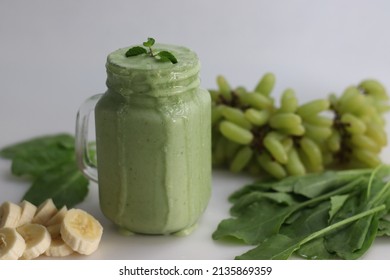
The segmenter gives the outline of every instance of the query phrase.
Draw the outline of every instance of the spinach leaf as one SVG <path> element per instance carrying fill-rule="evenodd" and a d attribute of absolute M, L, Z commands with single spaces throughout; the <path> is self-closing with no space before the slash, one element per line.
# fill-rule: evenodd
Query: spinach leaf
<path fill-rule="evenodd" d="M 6 147 L 0 151 L 0 156 L 7 158 L 12 160 L 11 171 L 15 176 L 27 176 L 33 183 L 22 199 L 25 199 L 37 205 L 48 198 L 52 198 L 58 209 L 64 205 L 71 207 L 83 201 L 88 192 L 88 186 L 89 182 L 78 169 L 75 157 L 75 140 L 73 136 L 65 133 L 50 135 L 35 138 Z M 94 153 L 94 148 L 90 143 L 90 152 Z"/>
<path fill-rule="evenodd" d="M 74 138 L 71 134 L 62 133 L 60 134 L 50 135 L 38 137 L 29 140 L 23 141 L 13 145 L 8 146 L 0 150 L 0 156 L 8 159 L 12 159 L 16 156 L 22 154 L 27 155 L 38 150 L 41 151 L 53 146 L 58 148 L 70 150 L 74 150 Z"/>
<path fill-rule="evenodd" d="M 337 171 L 339 172 L 331 171 L 327 171 L 320 174 L 316 174 L 316 176 L 308 176 L 301 179 L 297 181 L 294 185 L 293 190 L 296 194 L 300 194 L 305 196 L 309 198 L 313 198 L 323 194 L 334 190 L 358 177 L 360 177 L 371 173 L 373 170 L 365 169 L 360 170 L 355 170 Z"/>
<path fill-rule="evenodd" d="M 339 195 L 333 196 L 330 198 L 331 206 L 329 212 L 329 220 L 328 218 L 329 222 L 334 216 L 343 206 L 346 201 L 349 197 L 351 195 L 347 194 L 343 194 L 345 195 Z"/>
<path fill-rule="evenodd" d="M 46 198 L 52 198 L 57 208 L 60 208 L 65 205 L 70 208 L 84 200 L 88 192 L 88 187 L 89 181 L 80 173 L 75 164 L 71 162 L 67 164 L 56 167 L 50 170 L 35 180 L 30 188 L 24 195 L 23 199 L 29 201 L 34 204 L 37 205 L 41 204 Z"/>
<path fill-rule="evenodd" d="M 290 207 L 281 204 L 277 204 L 267 199 L 263 199 L 251 204 L 243 210 L 237 218 L 231 218 L 221 221 L 216 230 L 211 237 L 215 240 L 232 237 L 242 240 L 247 244 L 257 244 L 264 241 L 267 238 L 277 233 L 280 226 L 289 214 L 291 211 Z"/>
<path fill-rule="evenodd" d="M 237 217 L 224 220 L 219 224 L 216 230 L 212 235 L 213 239 L 220 239 L 231 236 L 242 240 L 248 244 L 257 244 L 262 242 L 266 239 L 279 232 L 280 228 L 287 218 L 295 212 L 304 208 L 316 205 L 318 203 L 326 200 L 335 195 L 345 193 L 359 187 L 364 180 L 363 178 L 357 178 L 357 179 L 342 187 L 334 191 L 300 203 L 289 206 L 282 205 L 265 199 L 259 201 L 251 204 L 240 213 L 236 213 Z"/>
<path fill-rule="evenodd" d="M 390 236 L 390 221 L 384 218 L 380 218 L 378 222 L 378 229 L 377 236 Z"/>
<path fill-rule="evenodd" d="M 258 259 L 277 260 L 288 259 L 292 254 L 298 250 L 304 245 L 311 241 L 321 237 L 350 223 L 357 221 L 362 218 L 370 216 L 385 209 L 385 205 L 381 205 L 366 211 L 362 212 L 343 220 L 336 223 L 328 226 L 310 234 L 304 237 L 292 238 L 285 235 L 279 233 L 272 236 L 253 249 L 241 255 L 236 257 L 236 259 L 242 259 L 249 260 Z"/>
<path fill-rule="evenodd" d="M 71 150 L 59 148 L 58 146 L 51 145 L 43 149 L 35 149 L 28 152 L 25 151 L 17 153 L 14 157 L 12 161 L 11 167 L 11 171 L 14 175 L 19 176 L 27 175 L 33 178 L 37 178 L 55 167 L 65 163 L 71 162 L 75 162 L 74 152 Z"/>
<path fill-rule="evenodd" d="M 260 202 L 265 198 L 275 202 L 275 203 L 280 204 L 284 204 L 288 206 L 292 205 L 297 204 L 297 200 L 293 198 L 293 196 L 287 193 L 267 192 L 254 191 L 243 196 L 238 200 L 236 202 L 232 207 L 230 210 L 231 215 L 234 216 L 239 216 L 242 211 L 251 204 L 256 202 Z"/>

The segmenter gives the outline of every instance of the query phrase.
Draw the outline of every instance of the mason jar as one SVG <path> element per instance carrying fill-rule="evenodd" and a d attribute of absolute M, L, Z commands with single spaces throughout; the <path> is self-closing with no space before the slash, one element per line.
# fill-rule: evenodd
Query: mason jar
<path fill-rule="evenodd" d="M 104 94 L 93 96 L 80 107 L 77 120 L 76 139 L 76 148 L 79 165 L 84 174 L 92 180 L 98 182 L 100 207 L 104 215 L 119 227 L 122 231 L 147 234 L 162 234 L 183 233 L 194 227 L 207 207 L 211 191 L 211 103 L 209 93 L 200 87 L 200 63 L 196 54 L 188 48 L 169 45 L 155 44 L 154 51 L 167 50 L 174 54 L 178 61 L 176 64 L 159 61 L 147 54 L 126 58 L 125 53 L 129 48 L 118 49 L 108 55 L 106 64 L 107 76 L 107 90 Z M 88 153 L 88 116 L 93 110 L 95 118 L 97 168 L 93 165 Z"/>

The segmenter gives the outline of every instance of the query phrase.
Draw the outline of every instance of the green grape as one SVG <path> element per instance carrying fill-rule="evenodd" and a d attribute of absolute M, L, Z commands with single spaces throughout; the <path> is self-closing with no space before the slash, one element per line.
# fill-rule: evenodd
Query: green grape
<path fill-rule="evenodd" d="M 288 155 L 288 160 L 285 166 L 286 169 L 289 175 L 295 176 L 298 175 L 304 175 L 306 172 L 305 166 L 303 164 L 295 148 L 293 148 L 289 150 Z"/>
<path fill-rule="evenodd" d="M 363 80 L 358 86 L 363 92 L 365 94 L 369 96 L 373 96 L 375 98 L 379 100 L 388 100 L 389 98 L 383 85 L 379 82 L 375 80 Z"/>
<path fill-rule="evenodd" d="M 223 105 L 222 107 L 221 105 L 221 114 L 228 120 L 246 129 L 250 130 L 252 127 L 251 123 L 245 118 L 244 114 L 241 110 Z"/>
<path fill-rule="evenodd" d="M 305 123 L 316 126 L 327 127 L 331 127 L 333 124 L 333 120 L 327 117 L 319 115 L 314 115 L 309 118 L 305 119 Z"/>
<path fill-rule="evenodd" d="M 359 109 L 354 112 L 355 114 L 356 115 L 360 117 L 358 118 L 370 120 L 371 119 L 373 114 L 377 114 L 376 108 L 372 105 L 368 99 L 369 98 L 365 98 L 366 100 L 366 101 Z"/>
<path fill-rule="evenodd" d="M 222 95 L 225 100 L 230 101 L 231 101 L 232 97 L 231 90 L 231 88 L 229 84 L 225 78 L 225 77 L 222 76 L 221 75 L 217 76 L 217 86 L 218 84 L 220 94 Z"/>
<path fill-rule="evenodd" d="M 297 136 L 301 136 L 305 133 L 305 129 L 303 125 L 301 124 L 298 125 L 294 127 L 279 128 L 278 131 L 279 131 L 285 134 L 290 135 Z"/>
<path fill-rule="evenodd" d="M 270 112 L 267 110 L 262 110 L 260 111 L 256 109 L 250 108 L 243 113 L 248 121 L 257 126 L 261 126 L 265 125 L 268 121 L 270 116 Z"/>
<path fill-rule="evenodd" d="M 222 121 L 219 126 L 219 128 L 222 134 L 227 138 L 232 141 L 237 143 L 246 145 L 252 142 L 253 138 L 253 134 L 248 130 L 241 127 L 229 121 Z"/>
<path fill-rule="evenodd" d="M 305 132 L 305 136 L 306 136 L 318 142 L 320 142 L 324 141 L 331 136 L 332 132 L 331 128 L 329 127 L 317 126 L 305 123 L 304 124 Z"/>
<path fill-rule="evenodd" d="M 281 99 L 281 106 L 279 110 L 279 112 L 288 113 L 292 113 L 296 111 L 298 107 L 298 101 L 295 95 L 295 94 L 294 90 L 290 89 L 286 89 L 283 93 Z"/>
<path fill-rule="evenodd" d="M 287 176 L 286 171 L 283 166 L 279 163 L 271 159 L 271 158 L 266 152 L 263 153 L 257 157 L 257 159 L 261 167 L 268 173 L 272 176 L 278 179 L 281 179 Z"/>
<path fill-rule="evenodd" d="M 241 148 L 240 148 L 233 159 L 230 164 L 230 170 L 233 172 L 239 172 L 245 168 L 250 161 L 252 157 L 253 153 L 253 151 L 250 147 L 246 146 Z"/>
<path fill-rule="evenodd" d="M 269 124 L 272 128 L 278 129 L 281 128 L 281 129 L 285 128 L 286 129 L 291 129 L 298 126 L 302 123 L 301 117 L 293 113 L 277 113 L 270 117 Z"/>
<path fill-rule="evenodd" d="M 241 86 L 237 87 L 234 91 L 235 93 L 239 95 L 243 93 L 246 93 L 247 91 L 245 87 Z"/>
<path fill-rule="evenodd" d="M 233 159 L 235 155 L 242 145 L 239 144 L 232 141 L 227 141 L 227 143 L 225 145 L 225 155 L 226 161 L 229 161 Z"/>
<path fill-rule="evenodd" d="M 328 98 L 328 99 L 330 103 L 330 107 L 334 107 L 332 108 L 337 109 L 338 105 L 338 96 L 337 98 L 336 94 L 333 93 L 329 95 Z"/>
<path fill-rule="evenodd" d="M 355 158 L 369 167 L 375 167 L 381 163 L 381 162 L 378 155 L 370 151 L 361 149 L 354 149 L 352 153 Z"/>
<path fill-rule="evenodd" d="M 293 140 L 291 139 L 293 138 L 287 137 L 282 140 L 281 139 L 281 144 L 282 144 L 287 154 L 292 148 L 293 148 L 294 144 Z"/>
<path fill-rule="evenodd" d="M 354 134 L 364 134 L 367 128 L 365 123 L 357 117 L 349 113 L 346 113 L 341 116 L 341 122 L 347 126 L 345 128 L 349 133 Z"/>
<path fill-rule="evenodd" d="M 343 101 L 339 103 L 339 112 L 342 113 L 354 113 L 358 112 L 361 108 L 367 101 L 364 95 L 361 94 L 357 88 L 353 88 L 356 90 L 354 91 L 351 90 L 351 92 L 348 97 L 346 97 Z"/>
<path fill-rule="evenodd" d="M 264 146 L 266 147 L 268 151 L 278 162 L 283 164 L 287 163 L 287 154 L 285 149 L 281 141 L 284 136 L 276 132 L 270 132 L 264 137 L 263 142 Z"/>
<path fill-rule="evenodd" d="M 273 100 L 267 97 L 257 93 L 244 92 L 237 95 L 239 96 L 241 102 L 248 105 L 252 106 L 256 109 L 261 109 L 259 110 L 266 109 L 271 109 L 273 106 Z"/>
<path fill-rule="evenodd" d="M 320 148 L 317 143 L 314 142 L 314 141 L 307 137 L 302 137 L 300 141 L 299 142 L 301 148 L 304 154 L 307 156 L 308 160 L 312 166 L 315 169 L 322 166 L 322 153 Z"/>
<path fill-rule="evenodd" d="M 341 145 L 341 137 L 340 133 L 336 130 L 333 130 L 331 136 L 326 140 L 327 148 L 328 148 L 330 152 L 336 153 L 336 152 L 340 151 Z"/>
<path fill-rule="evenodd" d="M 354 95 L 359 92 L 357 88 L 358 87 L 352 86 L 348 86 L 341 95 L 339 99 L 338 100 L 338 105 L 345 103 L 350 97 L 350 96 Z"/>
<path fill-rule="evenodd" d="M 378 145 L 382 147 L 387 145 L 387 136 L 385 132 L 381 126 L 374 123 L 371 123 L 367 125 L 366 135 L 375 141 Z"/>
<path fill-rule="evenodd" d="M 319 99 L 304 104 L 298 107 L 297 112 L 303 119 L 306 119 L 318 114 L 319 113 L 328 109 L 329 109 L 330 103 L 328 100 L 324 99 Z"/>
<path fill-rule="evenodd" d="M 223 137 L 219 137 L 216 142 L 216 144 L 213 150 L 213 152 L 212 161 L 213 165 L 218 166 L 222 165 L 225 161 L 225 147 L 228 141 L 227 139 Z"/>
<path fill-rule="evenodd" d="M 220 95 L 219 91 L 215 90 L 208 90 L 210 94 L 211 100 L 214 102 L 218 102 L 220 97 Z"/>
<path fill-rule="evenodd" d="M 222 106 L 220 105 L 217 106 L 213 105 L 212 108 L 212 116 L 211 114 L 212 120 L 212 125 L 214 125 L 219 121 L 222 119 L 222 111 L 221 113 Z"/>
<path fill-rule="evenodd" d="M 367 96 L 367 98 L 366 98 L 371 105 L 378 113 L 383 113 L 388 111 L 389 109 L 389 105 L 385 102 L 387 101 L 376 99 L 375 97 L 371 96 Z"/>
<path fill-rule="evenodd" d="M 275 79 L 276 81 L 274 74 L 270 73 L 266 73 L 260 80 L 256 87 L 254 91 L 261 94 L 269 97 L 275 84 Z"/>
<path fill-rule="evenodd" d="M 250 174 L 254 176 L 258 176 L 262 175 L 262 171 L 260 166 L 255 158 L 256 157 L 252 157 L 252 159 L 248 164 L 246 168 L 246 171 Z"/>
<path fill-rule="evenodd" d="M 328 150 L 324 149 L 324 146 L 323 149 L 323 153 L 322 151 L 323 159 L 322 157 L 323 161 L 323 166 L 327 166 L 331 165 L 334 161 L 334 158 L 332 153 Z"/>
<path fill-rule="evenodd" d="M 355 134 L 351 136 L 350 141 L 352 145 L 358 148 L 366 149 L 367 150 L 375 153 L 379 153 L 381 149 L 381 147 L 377 145 L 377 144 L 374 140 L 369 137 L 365 135 L 359 134 Z"/>

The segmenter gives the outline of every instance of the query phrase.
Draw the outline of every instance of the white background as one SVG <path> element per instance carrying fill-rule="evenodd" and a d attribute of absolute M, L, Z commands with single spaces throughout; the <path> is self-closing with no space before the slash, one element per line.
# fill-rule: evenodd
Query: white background
<path fill-rule="evenodd" d="M 315 1 L 311 0 L 273 1 L 240 0 L 155 1 L 147 0 L 134 1 L 48 0 L 23 1 L 17 0 L 0 0 L 0 147 L 35 136 L 60 132 L 74 132 L 75 115 L 80 104 L 89 96 L 105 91 L 105 60 L 108 53 L 118 48 L 140 43 L 148 37 L 154 37 L 158 42 L 182 45 L 189 47 L 197 52 L 202 63 L 201 75 L 203 88 L 215 88 L 215 77 L 219 74 L 225 75 L 233 86 L 243 85 L 249 88 L 253 87 L 264 72 L 272 71 L 277 77 L 275 96 L 288 87 L 295 89 L 302 102 L 327 95 L 332 92 L 339 94 L 346 87 L 367 78 L 376 78 L 390 89 L 390 2 L 385 0 L 356 1 L 348 0 Z M 246 182 L 251 182 L 251 178 L 215 172 L 213 197 L 197 231 L 192 235 L 185 238 L 140 236 L 130 237 L 119 236 L 111 225 L 102 215 L 98 207 L 96 186 L 92 185 L 88 198 L 80 207 L 92 212 L 105 225 L 105 233 L 99 251 L 88 258 L 95 259 L 230 259 L 247 249 L 240 246 L 213 242 L 210 236 L 219 221 L 228 216 L 227 195 Z M 10 162 L 0 159 L 0 202 L 7 200 L 19 201 L 29 183 L 9 176 Z M 380 239 L 365 257 L 369 259 L 390 259 L 390 241 Z M 387 155 L 387 148 L 383 153 L 384 162 L 389 162 Z"/>

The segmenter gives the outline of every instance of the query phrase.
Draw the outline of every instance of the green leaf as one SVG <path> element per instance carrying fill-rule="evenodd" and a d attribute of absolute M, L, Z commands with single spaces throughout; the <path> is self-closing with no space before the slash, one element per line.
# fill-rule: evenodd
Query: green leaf
<path fill-rule="evenodd" d="M 287 207 L 264 198 L 263 200 L 251 204 L 243 209 L 241 213 L 236 213 L 238 217 L 224 220 L 218 225 L 217 229 L 213 234 L 213 239 L 220 239 L 231 236 L 242 240 L 248 244 L 257 244 L 262 242 L 271 236 L 278 233 L 283 223 L 293 214 L 297 211 L 307 207 L 314 206 L 319 203 L 327 200 L 334 195 L 343 194 L 362 186 L 363 178 L 358 178 L 353 181 L 340 188 L 333 191 L 311 199 Z"/>
<path fill-rule="evenodd" d="M 325 246 L 328 251 L 333 252 L 342 258 L 347 259 L 357 259 L 361 257 L 370 247 L 375 239 L 377 235 L 378 227 L 378 215 L 372 215 L 360 219 L 349 225 L 340 229 L 325 237 Z"/>
<path fill-rule="evenodd" d="M 151 48 L 149 47 L 151 47 L 155 44 L 155 40 L 156 39 L 152 38 L 149 37 L 146 42 L 143 42 L 143 46 Z"/>
<path fill-rule="evenodd" d="M 333 218 L 336 213 L 341 209 L 345 202 L 349 197 L 349 194 L 344 194 L 346 195 L 340 195 L 332 196 L 330 199 L 331 203 L 331 207 L 329 213 L 329 221 Z"/>
<path fill-rule="evenodd" d="M 70 208 L 84 200 L 88 192 L 88 186 L 89 182 L 78 169 L 75 163 L 71 162 L 52 169 L 47 172 L 35 180 L 30 188 L 23 197 L 23 199 L 27 200 L 36 205 L 38 205 L 48 198 L 52 198 L 57 208 L 59 208 L 65 205 Z"/>
<path fill-rule="evenodd" d="M 1 156 L 12 159 L 11 170 L 15 176 L 28 176 L 33 179 L 31 187 L 25 194 L 23 198 L 37 205 L 48 198 L 52 198 L 58 208 L 64 205 L 71 207 L 83 200 L 88 192 L 88 186 L 89 182 L 78 169 L 75 157 L 75 140 L 72 135 L 61 133 L 63 134 L 48 135 L 31 139 L 6 147 L 0 151 Z M 92 142 L 89 146 L 90 153 L 96 152 Z"/>
<path fill-rule="evenodd" d="M 266 239 L 275 234 L 278 233 L 280 226 L 283 222 L 291 213 L 291 207 L 287 207 L 282 205 L 277 204 L 266 199 L 265 199 L 256 203 L 251 204 L 243 210 L 238 218 L 232 218 L 221 221 L 216 230 L 211 237 L 215 240 L 224 239 L 228 237 L 234 237 L 238 239 L 243 240 L 246 244 L 250 244 L 254 245 L 262 242 Z"/>
<path fill-rule="evenodd" d="M 336 255 L 337 254 L 331 253 L 325 248 L 324 244 L 324 240 L 323 236 L 318 238 L 310 241 L 302 245 L 301 246 L 295 253 L 299 256 L 306 259 L 313 260 L 337 260 L 341 259 Z"/>
<path fill-rule="evenodd" d="M 358 177 L 369 174 L 373 170 L 365 169 L 360 170 L 356 170 L 338 171 L 339 172 L 331 171 L 327 171 L 320 174 L 316 174 L 316 176 L 306 176 L 299 180 L 294 184 L 294 192 L 305 196 L 309 198 L 313 198 L 328 192 L 334 190 Z"/>
<path fill-rule="evenodd" d="M 171 52 L 165 51 L 161 51 L 155 56 L 159 57 L 159 60 L 162 61 L 169 61 L 174 64 L 176 64 L 178 62 L 176 58 Z"/>
<path fill-rule="evenodd" d="M 379 221 L 378 225 L 378 229 L 377 236 L 390 236 L 390 221 L 387 220 L 383 218 L 382 217 Z"/>
<path fill-rule="evenodd" d="M 341 228 L 349 224 L 359 220 L 373 215 L 384 210 L 386 205 L 382 205 L 372 209 L 362 212 L 324 228 L 305 236 L 294 238 L 279 233 L 272 236 L 253 249 L 240 256 L 237 256 L 236 259 L 255 260 L 265 259 L 266 260 L 284 260 L 289 258 L 294 252 L 298 250 L 304 245 L 314 240 Z"/>
<path fill-rule="evenodd" d="M 139 55 L 148 53 L 146 52 L 148 51 L 144 48 L 139 46 L 136 46 L 131 48 L 125 53 L 126 58 L 127 57 L 137 56 Z"/>
<path fill-rule="evenodd" d="M 261 201 L 264 199 L 268 199 L 278 204 L 283 204 L 289 206 L 296 204 L 297 204 L 297 202 L 290 194 L 286 193 L 269 192 L 265 192 L 255 191 L 243 196 L 237 201 L 236 202 L 230 210 L 230 213 L 234 216 L 238 215 L 247 207 L 251 204 L 257 202 Z"/>
<path fill-rule="evenodd" d="M 45 150 L 52 147 L 65 149 L 70 150 L 74 150 L 74 146 L 75 140 L 73 136 L 65 133 L 60 133 L 62 134 L 48 135 L 38 137 L 25 141 L 20 142 L 6 147 L 0 150 L 0 156 L 5 158 L 12 159 L 16 156 L 21 154 L 24 155 L 28 155 L 29 153 L 33 153 Z"/>
<path fill-rule="evenodd" d="M 284 235 L 280 234 L 275 234 L 255 248 L 235 258 L 237 260 L 287 260 L 291 256 L 293 252 L 300 248 L 300 240 L 296 240 Z"/>

